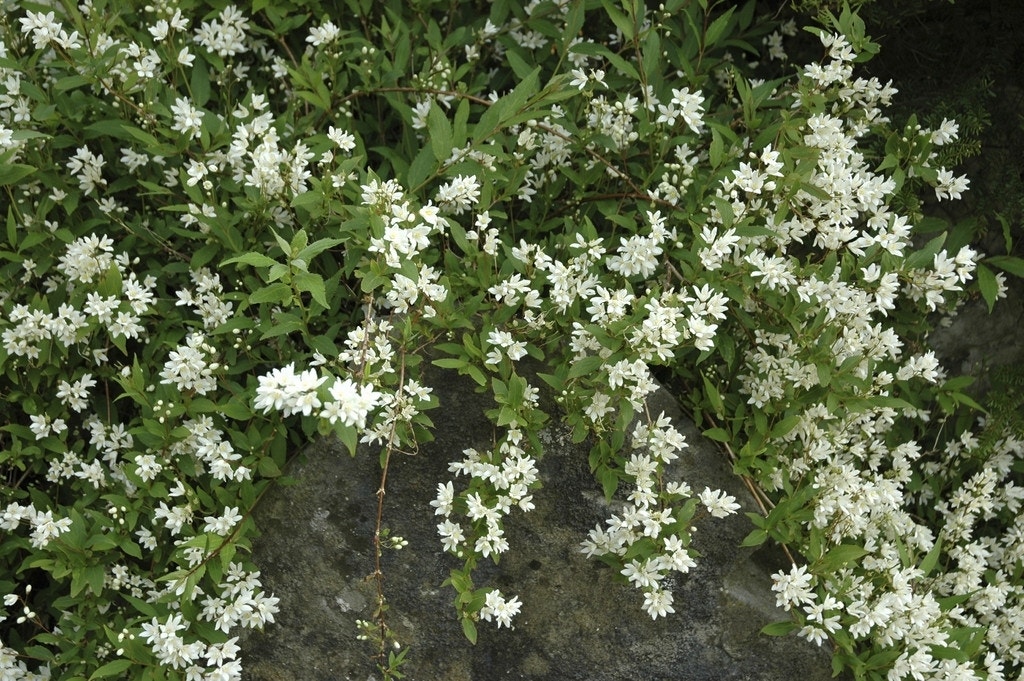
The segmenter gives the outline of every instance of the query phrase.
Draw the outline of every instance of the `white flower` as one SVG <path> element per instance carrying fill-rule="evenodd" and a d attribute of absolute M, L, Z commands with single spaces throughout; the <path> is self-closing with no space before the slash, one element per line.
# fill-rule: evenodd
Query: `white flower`
<path fill-rule="evenodd" d="M 220 13 L 216 19 L 210 22 L 203 22 L 201 26 L 195 33 L 195 41 L 211 52 L 215 53 L 222 57 L 232 56 L 249 50 L 246 32 L 249 27 L 248 21 L 234 5 L 228 5 Z"/>
<path fill-rule="evenodd" d="M 170 107 L 174 118 L 172 129 L 188 136 L 193 139 L 199 138 L 204 113 L 192 106 L 191 102 L 186 98 L 176 98 L 175 103 Z"/>
<path fill-rule="evenodd" d="M 30 542 L 34 548 L 43 548 L 52 540 L 67 532 L 71 529 L 72 519 L 66 518 L 54 519 L 53 511 L 37 512 L 31 516 L 30 521 L 33 529 L 30 538 Z"/>
<path fill-rule="evenodd" d="M 438 491 L 436 499 L 429 504 L 435 508 L 435 515 L 443 515 L 446 517 L 452 512 L 453 508 L 454 490 L 452 482 L 450 481 L 446 484 L 438 483 Z"/>
<path fill-rule="evenodd" d="M 953 176 L 952 172 L 944 168 L 938 171 L 938 183 L 935 187 L 935 192 L 937 200 L 950 199 L 960 199 L 962 193 L 968 189 L 969 184 L 969 180 L 965 175 L 957 177 Z"/>
<path fill-rule="evenodd" d="M 705 99 L 701 93 L 697 92 L 691 92 L 687 86 L 681 89 L 673 89 L 671 102 L 679 108 L 679 114 L 694 133 L 700 133 L 703 129 L 704 124 L 702 118 L 704 112 L 702 105 Z"/>
<path fill-rule="evenodd" d="M 584 70 L 580 68 L 578 68 L 571 71 L 573 78 L 570 82 L 570 87 L 575 87 L 582 91 L 589 82 L 589 78 Z"/>
<path fill-rule="evenodd" d="M 351 152 L 356 146 L 355 136 L 352 133 L 330 126 L 328 130 L 328 137 L 333 142 L 344 152 Z"/>
<path fill-rule="evenodd" d="M 320 407 L 321 403 L 316 394 L 317 390 L 329 377 L 319 377 L 315 369 L 311 369 L 295 374 L 294 362 L 284 367 L 272 370 L 270 374 L 260 376 L 254 408 L 268 412 L 275 408 L 286 416 L 300 412 L 307 416 L 311 414 L 314 408 Z"/>
<path fill-rule="evenodd" d="M 615 255 L 611 256 L 606 262 L 608 269 L 628 277 L 638 274 L 647 279 L 656 271 L 658 264 L 658 258 L 663 252 L 662 248 L 657 241 L 649 237 L 635 235 L 628 238 L 620 238 L 620 245 Z"/>
<path fill-rule="evenodd" d="M 713 490 L 707 487 L 699 496 L 700 501 L 704 504 L 708 511 L 713 517 L 720 518 L 726 517 L 736 512 L 740 507 L 735 497 L 726 494 L 720 490 Z"/>
<path fill-rule="evenodd" d="M 382 402 L 383 395 L 375 390 L 373 386 L 369 384 L 360 385 L 348 379 L 336 379 L 329 390 L 332 400 L 326 403 L 320 417 L 326 419 L 332 424 L 340 421 L 347 426 L 355 426 L 361 429 L 365 427 L 367 418 L 370 412 Z"/>
<path fill-rule="evenodd" d="M 212 347 L 206 343 L 205 337 L 201 334 L 195 333 L 189 335 L 185 345 L 180 345 L 174 350 L 169 353 L 169 357 L 160 373 L 162 379 L 160 384 L 174 385 L 179 391 L 190 391 L 194 390 L 197 394 L 204 395 L 216 388 L 216 379 L 211 375 L 217 366 L 207 363 L 206 353 L 214 351 Z"/>
<path fill-rule="evenodd" d="M 788 574 L 781 571 L 772 575 L 773 582 L 772 591 L 777 592 L 777 606 L 782 607 L 787 611 L 795 606 L 813 602 L 815 597 L 811 587 L 813 576 L 809 573 L 806 565 L 797 566 L 793 565 Z"/>
<path fill-rule="evenodd" d="M 87 407 L 88 389 L 95 386 L 96 382 L 89 373 L 85 373 L 80 379 L 73 383 L 63 380 L 59 382 L 56 396 L 66 405 L 75 411 L 80 412 Z"/>
<path fill-rule="evenodd" d="M 36 49 L 45 48 L 51 40 L 56 40 L 62 31 L 62 24 L 56 20 L 53 10 L 47 13 L 27 11 L 26 17 L 19 19 L 22 26 L 22 32 L 25 36 L 31 33 L 33 44 Z"/>
<path fill-rule="evenodd" d="M 103 155 L 93 154 L 86 146 L 77 149 L 75 155 L 67 162 L 67 168 L 78 181 L 80 189 L 87 195 L 93 192 L 99 187 L 106 186 L 107 182 L 102 176 L 102 170 L 105 164 Z"/>
<path fill-rule="evenodd" d="M 488 343 L 493 346 L 489 352 L 485 360 L 485 364 L 499 364 L 501 361 L 501 350 L 504 350 L 510 360 L 517 361 L 527 354 L 526 345 L 523 341 L 516 341 L 509 331 L 492 330 L 489 334 L 487 339 Z"/>
<path fill-rule="evenodd" d="M 516 595 L 511 598 L 506 600 L 498 590 L 492 590 L 487 594 L 484 605 L 480 611 L 480 617 L 487 621 L 496 620 L 499 628 L 503 626 L 511 628 L 511 619 L 520 612 L 521 604 Z"/>
<path fill-rule="evenodd" d="M 327 21 L 320 26 L 311 28 L 309 34 L 306 38 L 306 41 L 315 47 L 330 43 L 337 39 L 340 34 L 340 28 L 330 21 Z"/>
<path fill-rule="evenodd" d="M 243 517 L 239 512 L 238 507 L 225 507 L 224 512 L 221 516 L 205 516 L 206 525 L 203 530 L 205 532 L 211 532 L 223 536 L 229 535 L 237 523 L 241 521 Z"/>
<path fill-rule="evenodd" d="M 461 543 L 465 541 L 466 538 L 460 525 L 447 519 L 437 526 L 439 535 L 441 536 L 444 550 L 453 553 L 457 552 Z"/>
<path fill-rule="evenodd" d="M 191 67 L 194 63 L 195 55 L 190 52 L 188 46 L 183 46 L 177 55 L 176 60 L 179 65 L 187 67 Z"/>
<path fill-rule="evenodd" d="M 938 129 L 931 132 L 930 137 L 930 141 L 937 146 L 941 146 L 956 140 L 958 137 L 959 126 L 955 121 L 944 118 Z"/>
<path fill-rule="evenodd" d="M 672 605 L 674 599 L 670 591 L 657 588 L 645 591 L 645 599 L 643 607 L 647 610 L 652 619 L 656 620 L 659 616 L 664 617 L 675 611 Z"/>
<path fill-rule="evenodd" d="M 162 41 L 168 36 L 169 29 L 170 27 L 168 22 L 164 19 L 159 19 L 156 23 L 148 28 L 148 30 L 155 40 Z"/>
<path fill-rule="evenodd" d="M 435 199 L 439 208 L 450 211 L 456 214 L 461 214 L 467 210 L 473 208 L 480 197 L 480 183 L 474 175 L 460 175 L 440 188 Z"/>

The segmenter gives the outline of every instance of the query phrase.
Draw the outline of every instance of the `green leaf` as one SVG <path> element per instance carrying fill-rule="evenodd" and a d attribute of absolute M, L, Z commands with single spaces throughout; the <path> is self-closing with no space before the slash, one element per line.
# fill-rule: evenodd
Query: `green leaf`
<path fill-rule="evenodd" d="M 236 396 L 227 402 L 217 405 L 217 412 L 235 420 L 242 421 L 246 421 L 252 418 L 253 414 L 245 399 L 240 396 Z"/>
<path fill-rule="evenodd" d="M 617 489 L 619 482 L 619 477 L 616 470 L 602 463 L 598 465 L 594 472 L 595 476 L 602 486 L 602 490 L 606 501 L 610 502 L 613 498 Z"/>
<path fill-rule="evenodd" d="M 565 26 L 562 34 L 563 50 L 566 50 L 570 44 L 578 35 L 584 24 L 585 4 L 582 0 L 577 0 L 570 3 L 570 7 L 565 19 Z"/>
<path fill-rule="evenodd" d="M 73 75 L 60 78 L 54 85 L 54 89 L 58 91 L 63 92 L 85 86 L 91 83 L 90 79 L 82 75 Z"/>
<path fill-rule="evenodd" d="M 487 386 L 487 380 L 480 368 L 471 364 L 466 366 L 466 370 L 469 375 L 479 386 Z"/>
<path fill-rule="evenodd" d="M 321 190 L 308 190 L 294 196 L 290 202 L 290 206 L 307 210 L 312 215 L 318 215 L 322 214 L 321 207 L 324 201 L 324 196 Z"/>
<path fill-rule="evenodd" d="M 116 264 L 112 264 L 101 277 L 97 287 L 99 294 L 106 296 L 119 296 L 123 289 L 123 283 L 121 273 Z"/>
<path fill-rule="evenodd" d="M 16 249 L 18 246 L 17 233 L 17 223 L 15 219 L 13 206 L 9 206 L 7 215 L 6 226 L 6 231 L 8 242 L 11 247 Z"/>
<path fill-rule="evenodd" d="M 506 426 L 515 426 L 519 425 L 519 419 L 517 413 L 511 408 L 507 406 L 502 406 L 499 410 L 498 417 L 496 423 L 499 427 Z"/>
<path fill-rule="evenodd" d="M 457 358 L 441 358 L 432 361 L 431 363 L 436 366 L 443 368 L 460 369 L 466 366 L 467 364 L 466 360 Z"/>
<path fill-rule="evenodd" d="M 477 641 L 477 630 L 474 622 L 471 616 L 465 614 L 462 618 L 462 627 L 464 635 L 471 644 L 475 645 Z"/>
<path fill-rule="evenodd" d="M 450 156 L 454 145 L 452 125 L 447 116 L 435 100 L 431 105 L 427 118 L 427 127 L 429 134 L 429 141 L 434 158 L 441 163 L 446 162 Z"/>
<path fill-rule="evenodd" d="M 710 48 L 718 43 L 723 36 L 730 23 L 733 14 L 736 8 L 731 6 L 727 11 L 712 22 L 705 34 L 704 39 L 704 44 L 705 50 Z"/>
<path fill-rule="evenodd" d="M 722 442 L 729 442 L 731 438 L 728 432 L 724 429 L 720 427 L 716 427 L 703 431 L 703 436 L 711 440 Z"/>
<path fill-rule="evenodd" d="M 406 183 L 408 187 L 419 188 L 435 170 L 439 162 L 435 159 L 432 147 L 427 146 L 421 149 L 413 160 L 408 169 L 406 175 Z"/>
<path fill-rule="evenodd" d="M 152 152 L 158 150 L 166 149 L 167 147 L 161 144 L 158 139 L 151 134 L 133 126 L 123 125 L 124 131 L 131 137 L 143 143 L 147 150 Z"/>
<path fill-rule="evenodd" d="M 650 30 L 644 42 L 642 53 L 643 53 L 642 66 L 647 79 L 651 81 L 659 75 L 662 62 L 662 48 L 659 36 L 657 30 Z"/>
<path fill-rule="evenodd" d="M 211 89 L 208 69 L 201 66 L 196 66 L 191 69 L 190 87 L 193 102 L 196 107 L 204 107 L 209 100 Z"/>
<path fill-rule="evenodd" d="M 119 545 L 122 551 L 126 554 L 141 560 L 142 558 L 142 551 L 138 544 L 137 544 L 128 537 L 122 537 L 121 541 Z"/>
<path fill-rule="evenodd" d="M 761 629 L 761 633 L 768 636 L 784 636 L 799 628 L 799 624 L 790 620 L 773 623 L 765 626 Z"/>
<path fill-rule="evenodd" d="M 514 408 L 522 405 L 527 384 L 526 380 L 519 376 L 513 374 L 508 381 L 508 391 L 505 398 L 506 402 L 509 406 Z"/>
<path fill-rule="evenodd" d="M 598 356 L 589 356 L 575 362 L 569 372 L 568 378 L 575 378 L 589 375 L 600 369 L 604 362 L 602 358 Z"/>
<path fill-rule="evenodd" d="M 257 470 L 261 477 L 270 478 L 280 477 L 281 473 L 280 469 L 272 457 L 262 457 L 257 465 Z"/>
<path fill-rule="evenodd" d="M 241 255 L 221 261 L 220 267 L 230 264 L 238 263 L 250 265 L 256 267 L 269 267 L 273 265 L 278 264 L 277 261 L 263 254 L 254 252 L 248 252 Z"/>
<path fill-rule="evenodd" d="M 335 428 L 335 433 L 345 446 L 353 458 L 357 452 L 359 432 L 352 426 L 347 426 L 339 421 Z"/>
<path fill-rule="evenodd" d="M 297 332 L 305 331 L 305 327 L 300 319 L 291 315 L 283 315 L 277 319 L 273 325 L 261 334 L 260 339 L 263 340 L 270 338 Z"/>
<path fill-rule="evenodd" d="M 35 172 L 37 169 L 33 166 L 25 164 L 4 162 L 0 158 L 0 186 L 5 186 L 15 184 L 20 180 Z"/>
<path fill-rule="evenodd" d="M 718 416 L 724 413 L 724 402 L 716 386 L 711 382 L 707 376 L 702 374 L 703 383 L 705 391 L 705 397 Z"/>
<path fill-rule="evenodd" d="M 978 283 L 979 289 L 986 303 L 989 313 L 993 311 L 994 306 L 998 297 L 998 283 L 994 273 L 988 268 L 983 265 L 979 264 L 977 268 Z"/>
<path fill-rule="evenodd" d="M 540 67 L 537 67 L 508 94 L 500 98 L 485 111 L 474 129 L 474 142 L 479 142 L 489 137 L 499 130 L 514 116 L 519 113 L 527 102 L 539 89 L 539 79 Z"/>
<path fill-rule="evenodd" d="M 925 576 L 929 575 L 936 566 L 942 550 L 942 542 L 941 538 L 937 540 L 932 548 L 924 558 L 919 566 Z"/>
<path fill-rule="evenodd" d="M 979 403 L 970 396 L 960 392 L 950 394 L 957 403 L 969 406 L 970 408 L 987 413 L 987 410 Z"/>
<path fill-rule="evenodd" d="M 750 532 L 740 545 L 744 547 L 751 547 L 761 545 L 767 540 L 768 536 L 767 532 L 764 530 L 759 528 Z"/>
<path fill-rule="evenodd" d="M 615 6 L 614 0 L 602 0 L 602 4 L 608 16 L 623 35 L 626 41 L 631 41 L 635 34 L 635 28 L 633 20 Z"/>
<path fill-rule="evenodd" d="M 117 675 L 131 668 L 134 663 L 132 660 L 124 659 L 118 659 L 107 663 L 96 669 L 89 678 L 90 680 L 97 679 L 106 678 Z"/>
<path fill-rule="evenodd" d="M 913 268 L 921 268 L 929 266 L 932 262 L 936 254 L 941 250 L 946 238 L 946 233 L 944 232 L 931 240 L 921 249 L 910 254 L 906 260 L 906 266 Z"/>
<path fill-rule="evenodd" d="M 295 273 L 294 279 L 294 283 L 299 290 L 310 294 L 314 301 L 320 305 L 325 309 L 329 309 L 329 305 L 326 298 L 325 283 L 321 275 L 315 273 L 303 272 Z"/>
<path fill-rule="evenodd" d="M 783 419 L 774 425 L 770 433 L 769 437 L 773 439 L 778 438 L 782 438 L 791 432 L 799 423 L 801 419 L 800 415 L 793 415 Z"/>
<path fill-rule="evenodd" d="M 529 61 L 522 56 L 515 50 L 508 50 L 505 56 L 509 66 L 518 79 L 523 79 L 529 76 L 533 67 L 530 65 L 534 60 L 530 59 Z"/>
<path fill-rule="evenodd" d="M 986 259 L 985 262 L 995 266 L 1005 271 L 1018 277 L 1024 277 L 1024 259 L 1018 257 L 1008 256 L 995 256 Z"/>
<path fill-rule="evenodd" d="M 820 570 L 827 572 L 835 571 L 864 556 L 869 553 L 866 549 L 860 546 L 848 544 L 841 544 L 829 549 L 823 557 L 817 562 Z"/>
<path fill-rule="evenodd" d="M 321 238 L 301 249 L 295 258 L 304 261 L 308 263 L 317 255 L 344 242 L 344 239 L 334 238 Z"/>
<path fill-rule="evenodd" d="M 250 304 L 269 303 L 286 303 L 290 301 L 292 297 L 292 290 L 290 286 L 284 283 L 278 282 L 256 290 L 249 297 Z"/>

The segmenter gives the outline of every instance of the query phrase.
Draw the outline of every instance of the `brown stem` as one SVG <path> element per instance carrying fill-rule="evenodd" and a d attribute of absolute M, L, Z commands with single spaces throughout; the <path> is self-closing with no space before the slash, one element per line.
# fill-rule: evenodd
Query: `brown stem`
<path fill-rule="evenodd" d="M 379 634 L 379 643 L 378 662 L 382 668 L 386 667 L 387 658 L 386 651 L 386 644 L 388 636 L 388 629 L 384 613 L 385 599 L 383 584 L 384 578 L 381 562 L 383 551 L 381 536 L 383 521 L 383 514 L 386 485 L 391 454 L 394 450 L 394 443 L 397 427 L 397 420 L 392 423 L 387 443 L 385 447 L 380 484 L 376 493 L 377 499 L 377 508 L 374 535 L 375 561 L 373 576 L 377 592 L 377 608 L 376 615 L 378 620 Z M 405 363 L 403 351 L 399 367 L 398 393 L 396 397 L 396 402 L 401 399 L 404 383 Z"/>
<path fill-rule="evenodd" d="M 775 505 L 765 492 L 761 489 L 753 479 L 746 475 L 740 476 L 758 507 L 762 516 L 766 517 L 770 514 L 768 507 L 774 508 Z M 718 445 L 725 450 L 733 466 L 737 462 L 737 458 L 728 442 L 719 442 Z M 777 542 L 782 548 L 790 562 L 795 566 L 797 563 L 787 544 L 782 542 Z M 702 415 L 711 423 L 714 428 L 717 425 L 713 418 L 706 413 Z"/>

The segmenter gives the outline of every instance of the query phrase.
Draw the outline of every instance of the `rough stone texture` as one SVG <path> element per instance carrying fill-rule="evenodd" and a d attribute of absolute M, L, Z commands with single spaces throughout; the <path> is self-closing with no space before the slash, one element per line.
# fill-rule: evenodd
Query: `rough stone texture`
<path fill-rule="evenodd" d="M 965 374 L 980 378 L 974 389 L 976 394 L 983 394 L 988 388 L 987 374 L 994 368 L 1015 365 L 1024 362 L 1024 339 L 1021 334 L 1024 324 L 1024 288 L 1020 281 L 1012 280 L 1007 298 L 997 301 L 991 314 L 983 300 L 972 300 L 966 303 L 948 325 L 937 329 L 930 334 L 929 343 L 951 375 Z"/>
<path fill-rule="evenodd" d="M 475 575 L 476 586 L 494 585 L 524 602 L 513 631 L 482 622 L 475 647 L 466 642 L 452 608 L 453 590 L 440 586 L 457 560 L 441 552 L 431 506 L 437 483 L 450 479 L 446 465 L 468 447 L 488 447 L 493 430 L 483 415 L 488 400 L 459 379 L 434 379 L 442 407 L 432 413 L 438 440 L 422 447 L 419 455 L 393 457 L 387 486 L 386 526 L 409 541 L 407 549 L 385 554 L 386 593 L 390 603 L 389 622 L 402 645 L 410 649 L 404 671 L 412 681 L 518 679 L 611 681 L 616 680 L 813 681 L 831 678 L 829 652 L 795 637 L 771 638 L 758 634 L 763 625 L 786 618 L 775 606 L 769 575 L 787 564 L 775 547 L 739 548 L 751 525 L 741 514 L 725 519 L 703 518 L 694 534 L 694 545 L 703 555 L 696 569 L 672 583 L 677 614 L 653 621 L 642 611 L 640 591 L 613 581 L 610 568 L 584 557 L 577 547 L 588 531 L 606 518 L 610 510 L 587 467 L 587 445 L 572 445 L 566 430 L 555 424 L 545 432 L 547 452 L 540 465 L 544 487 L 535 494 L 536 511 L 514 514 L 505 523 L 511 548 L 496 568 L 485 562 Z M 255 542 L 254 555 L 266 587 L 282 599 L 276 624 L 242 642 L 248 681 L 364 681 L 377 677 L 369 644 L 356 640 L 356 619 L 371 619 L 373 600 L 371 540 L 380 472 L 375 456 L 365 453 L 352 460 L 336 442 L 315 442 L 289 473 L 298 483 L 270 491 L 255 512 L 263 535 Z M 727 490 L 748 506 L 749 496 L 713 444 L 703 440 L 664 390 L 651 399 L 652 413 L 667 412 L 688 438 L 680 473 L 698 492 L 706 485 Z"/>

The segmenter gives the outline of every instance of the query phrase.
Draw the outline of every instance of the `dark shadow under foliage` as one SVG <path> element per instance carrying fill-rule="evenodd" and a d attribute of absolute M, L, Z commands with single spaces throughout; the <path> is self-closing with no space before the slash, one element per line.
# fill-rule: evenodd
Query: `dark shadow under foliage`
<path fill-rule="evenodd" d="M 883 80 L 893 79 L 900 91 L 893 108 L 893 121 L 903 121 L 913 112 L 927 112 L 921 123 L 936 125 L 944 118 L 954 118 L 960 124 L 961 142 L 949 147 L 948 166 L 959 165 L 958 172 L 967 172 L 972 185 L 961 201 L 942 205 L 954 219 L 977 218 L 977 234 L 990 254 L 995 254 L 1003 241 L 997 215 L 1003 216 L 1015 232 L 1013 241 L 1019 243 L 1024 232 L 1019 225 L 1024 215 L 1024 179 L 1021 172 L 1021 160 L 1024 156 L 1024 75 L 1019 66 L 1024 58 L 1024 3 L 986 0 L 959 0 L 954 4 L 932 0 L 881 0 L 863 8 L 869 31 L 884 48 L 867 66 L 867 71 Z M 995 239 L 984 238 L 989 231 Z"/>

